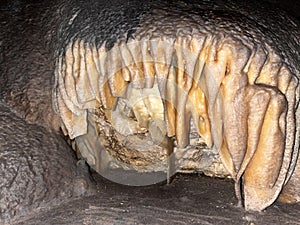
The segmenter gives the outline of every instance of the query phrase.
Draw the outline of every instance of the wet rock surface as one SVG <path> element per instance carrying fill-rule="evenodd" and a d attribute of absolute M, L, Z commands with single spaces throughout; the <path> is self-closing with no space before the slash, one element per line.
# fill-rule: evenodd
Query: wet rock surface
<path fill-rule="evenodd" d="M 236 207 L 237 200 L 234 195 L 233 181 L 226 179 L 218 179 L 210 178 L 199 175 L 185 175 L 179 174 L 175 177 L 174 182 L 169 185 L 162 183 L 149 186 L 139 187 L 127 186 L 113 183 L 95 174 L 93 174 L 99 188 L 97 194 L 89 197 L 84 197 L 59 206 L 49 210 L 44 210 L 30 217 L 24 218 L 15 222 L 15 224 L 106 224 L 237 224 L 241 225 L 258 224 L 299 224 L 299 220 L 300 204 L 290 205 L 276 203 L 266 210 L 260 213 L 245 212 L 244 209 Z M 116 171 L 120 174 L 121 171 Z"/>

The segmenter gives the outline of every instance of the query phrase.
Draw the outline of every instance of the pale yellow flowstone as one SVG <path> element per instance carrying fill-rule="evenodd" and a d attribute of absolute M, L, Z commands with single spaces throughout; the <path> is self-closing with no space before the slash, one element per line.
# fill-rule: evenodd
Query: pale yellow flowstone
<path fill-rule="evenodd" d="M 100 173 L 108 168 L 134 169 L 140 172 L 166 171 L 168 178 L 177 171 L 192 172 L 203 172 L 208 175 L 222 177 L 231 176 L 236 182 L 236 189 L 238 197 L 241 178 L 249 191 L 245 192 L 248 210 L 261 210 L 272 203 L 280 193 L 282 187 L 291 175 L 290 159 L 298 152 L 293 150 L 296 137 L 296 125 L 299 118 L 297 104 L 299 100 L 299 82 L 279 56 L 266 44 L 262 45 L 249 41 L 245 47 L 243 37 L 204 34 L 183 35 L 178 37 L 150 38 L 137 37 L 126 42 L 122 39 L 110 50 L 77 40 L 70 44 L 57 61 L 55 74 L 56 80 L 54 99 L 56 110 L 61 119 L 61 126 L 65 134 L 75 140 L 80 153 L 94 169 Z"/>

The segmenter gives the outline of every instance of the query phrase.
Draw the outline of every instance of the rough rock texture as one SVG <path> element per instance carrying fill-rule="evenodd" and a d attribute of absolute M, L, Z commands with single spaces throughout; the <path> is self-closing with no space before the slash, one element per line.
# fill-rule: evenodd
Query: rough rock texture
<path fill-rule="evenodd" d="M 236 182 L 237 196 L 243 198 L 246 210 L 262 210 L 274 202 L 294 172 L 298 159 L 300 144 L 300 84 L 299 23 L 280 10 L 266 8 L 271 5 L 249 1 L 185 1 L 163 2 L 154 1 L 143 3 L 132 1 L 121 7 L 117 5 L 117 12 L 100 2 L 72 2 L 63 9 L 65 17 L 60 27 L 55 75 L 55 86 L 53 100 L 64 133 L 77 142 L 79 150 L 91 166 L 101 173 L 103 149 L 109 149 L 112 155 L 123 163 L 134 164 L 140 166 L 156 160 L 151 154 L 138 154 L 134 151 L 128 151 L 131 141 L 148 142 L 151 136 L 154 146 L 162 145 L 166 158 L 171 158 L 174 147 L 185 148 L 190 144 L 189 133 L 193 131 L 189 125 L 192 118 L 199 135 L 213 151 L 219 153 L 222 163 Z M 124 142 L 129 144 L 120 144 L 116 133 L 123 133 Z M 155 152 L 154 148 L 145 144 L 143 150 Z M 125 108 L 120 110 L 120 99 L 125 99 Z M 123 115 L 126 107 L 130 109 L 132 115 Z M 144 139 L 130 139 L 134 135 L 139 137 L 145 135 Z M 122 131 L 124 126 L 129 127 L 129 131 Z M 171 159 L 167 167 L 173 167 Z M 291 181 L 299 178 L 293 175 Z M 152 94 L 159 97 L 151 99 Z M 162 154 L 154 154 L 160 158 Z"/>
<path fill-rule="evenodd" d="M 32 1 L 30 5 L 22 1 L 2 1 L 0 7 L 0 19 L 1 23 L 0 46 L 0 97 L 1 101 L 0 106 L 0 208 L 0 221 L 5 221 L 17 216 L 33 213 L 42 208 L 48 208 L 90 192 L 93 186 L 89 178 L 86 165 L 77 167 L 75 155 L 62 137 L 57 133 L 58 123 L 53 111 L 51 101 L 52 78 L 54 65 L 50 45 L 51 40 L 48 31 L 51 35 L 53 25 L 49 19 L 45 22 L 47 7 L 42 3 Z M 51 4 L 47 5 L 51 10 Z"/>
<path fill-rule="evenodd" d="M 50 133 L 40 126 L 29 124 L 17 116 L 2 103 L 0 103 L 0 202 L 0 221 L 8 220 L 14 217 L 31 213 L 36 212 L 42 208 L 48 208 L 76 197 L 82 196 L 92 190 L 93 185 L 89 179 L 87 166 L 80 165 L 76 166 L 76 160 L 72 151 L 65 141 L 56 134 Z"/>
<path fill-rule="evenodd" d="M 31 4 L 27 4 L 23 1 L 5 1 L 0 5 L 1 9 L 0 18 L 1 22 L 0 47 L 0 78 L 1 82 L 0 87 L 0 97 L 15 113 L 28 122 L 41 125 L 49 130 L 58 129 L 58 121 L 52 109 L 51 98 L 52 83 L 54 66 L 53 54 L 50 47 L 51 41 L 55 35 L 55 23 L 52 21 L 58 18 L 51 17 L 52 11 L 56 9 L 50 4 L 46 5 L 42 2 L 32 1 Z M 31 12 L 36 12 L 35 16 Z"/>
<path fill-rule="evenodd" d="M 246 143 L 242 132 L 234 130 L 246 124 L 231 123 L 229 109 L 225 118 L 225 132 L 233 151 L 226 151 L 227 147 L 222 140 L 214 139 L 214 145 L 222 144 L 223 153 L 228 153 L 223 160 L 237 182 L 236 191 L 241 180 L 250 187 L 246 195 L 249 203 L 246 208 L 260 210 L 268 206 L 277 198 L 282 186 L 286 184 L 284 200 L 292 202 L 298 201 L 299 165 L 295 167 L 298 157 L 300 128 L 299 123 L 299 81 L 299 23 L 280 11 L 275 13 L 266 6 L 241 0 L 237 5 L 234 1 L 203 1 L 203 5 L 196 1 L 181 1 L 170 3 L 158 1 L 132 1 L 112 0 L 109 5 L 106 1 L 58 1 L 42 2 L 33 0 L 29 3 L 22 1 L 1 1 L 0 26 L 0 100 L 5 103 L 0 104 L 0 147 L 1 184 L 0 200 L 1 218 L 6 219 L 28 212 L 35 208 L 47 207 L 81 194 L 86 191 L 89 181 L 77 180 L 75 160 L 62 137 L 55 133 L 63 123 L 62 117 L 70 113 L 61 107 L 57 116 L 53 110 L 52 102 L 59 94 L 52 98 L 52 94 L 66 89 L 59 90 L 55 73 L 64 67 L 64 57 L 68 55 L 68 47 L 80 43 L 84 61 L 89 54 L 86 48 L 110 50 L 121 40 L 127 43 L 133 40 L 153 35 L 159 39 L 163 36 L 171 38 L 177 35 L 189 35 L 194 32 L 189 27 L 196 28 L 211 35 L 215 41 L 213 47 L 225 40 L 228 48 L 234 56 L 230 57 L 231 69 L 222 64 L 215 64 L 214 54 L 221 51 L 213 48 L 209 51 L 211 61 L 207 61 L 211 67 L 216 69 L 221 65 L 224 70 L 222 75 L 232 75 L 230 72 L 240 69 L 247 60 L 249 70 L 252 61 L 254 73 L 261 72 L 260 67 L 266 66 L 258 80 L 250 78 L 250 84 L 245 89 L 245 76 L 228 76 L 222 91 L 229 96 L 226 101 L 230 104 L 230 91 L 240 85 L 245 92 L 241 91 L 236 105 L 241 106 L 244 110 L 233 109 L 235 117 L 248 112 L 252 118 L 253 134 L 255 141 L 260 133 L 255 131 L 256 125 L 256 105 L 266 109 L 267 104 L 260 104 L 260 94 L 263 103 L 269 102 L 265 99 L 271 98 L 268 116 L 274 129 L 264 130 L 263 137 L 267 134 L 276 136 L 262 141 L 268 151 L 258 151 L 253 164 L 248 164 L 256 150 L 244 152 L 240 150 L 239 139 Z M 178 130 L 181 146 L 187 144 L 187 124 L 183 112 Z M 208 97 L 215 88 L 208 85 L 209 78 L 206 73 L 203 90 Z M 108 95 L 118 94 L 118 88 L 112 88 L 114 84 L 120 84 L 119 80 L 111 81 Z M 214 98 L 209 98 L 211 104 L 209 112 L 211 121 L 213 113 L 219 118 L 221 113 L 213 110 Z M 113 68 L 120 58 L 111 54 L 108 68 Z M 80 90 L 84 98 L 92 91 L 83 84 Z M 261 205 L 258 200 L 266 194 L 267 198 Z M 247 166 L 251 169 L 245 172 L 246 179 L 241 179 Z M 262 12 L 258 10 L 253 10 L 253 7 L 268 9 Z M 223 125 L 213 127 L 219 138 L 218 129 Z M 260 115 L 266 112 L 258 107 Z M 165 57 L 165 61 L 171 61 L 172 57 Z M 178 26 L 172 26 L 174 21 L 178 21 Z M 82 111 L 88 110 L 84 106 L 80 105 Z M 158 129 L 154 125 L 153 131 L 163 131 Z M 255 53 L 249 55 L 249 49 Z M 89 178 L 85 170 L 84 177 Z M 185 104 L 180 104 L 181 110 Z M 252 196 L 255 201 L 251 204 Z"/>
<path fill-rule="evenodd" d="M 59 206 L 51 210 L 45 210 L 33 216 L 22 218 L 12 224 L 21 225 L 52 224 L 79 225 L 85 224 L 89 225 L 118 224 L 122 225 L 143 224 L 167 225 L 171 224 L 178 225 L 213 225 L 217 224 L 222 225 L 259 225 L 263 224 L 282 225 L 299 224 L 299 220 L 300 204 L 294 205 L 276 203 L 265 211 L 259 213 L 255 212 L 247 212 L 242 208 L 236 206 L 236 200 L 234 196 L 234 185 L 231 179 L 217 179 L 205 177 L 198 174 L 190 175 L 177 175 L 172 184 L 168 185 L 164 183 L 148 186 L 138 187 L 126 186 L 111 182 L 100 177 L 95 174 L 95 178 L 97 182 L 99 190 L 96 195 L 79 199 Z M 127 176 L 123 173 L 125 180 Z"/>

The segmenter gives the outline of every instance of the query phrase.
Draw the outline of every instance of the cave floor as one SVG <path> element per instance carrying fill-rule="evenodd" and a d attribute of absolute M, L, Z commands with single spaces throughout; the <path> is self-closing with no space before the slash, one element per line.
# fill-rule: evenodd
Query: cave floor
<path fill-rule="evenodd" d="M 265 224 L 300 224 L 300 204 L 290 205 L 276 203 L 264 211 L 259 213 L 249 213 L 236 206 L 237 201 L 234 194 L 234 185 L 231 179 L 223 179 L 211 178 L 196 174 L 192 175 L 182 174 L 177 174 L 172 183 L 168 185 L 164 182 L 148 186 L 135 187 L 117 184 L 105 179 L 98 175 L 93 175 L 97 186 L 97 190 L 95 194 L 70 201 L 55 208 L 49 209 L 42 209 L 33 216 L 16 221 L 16 224 L 91 224 L 183 224 L 237 224 L 241 225 L 246 224 L 252 225 Z"/>

